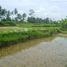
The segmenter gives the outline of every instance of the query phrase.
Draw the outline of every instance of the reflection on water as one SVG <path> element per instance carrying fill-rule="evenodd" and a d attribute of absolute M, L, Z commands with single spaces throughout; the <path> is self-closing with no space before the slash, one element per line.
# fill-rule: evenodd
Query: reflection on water
<path fill-rule="evenodd" d="M 41 42 L 46 41 L 50 41 L 55 37 L 51 37 L 47 38 L 38 39 L 30 40 L 26 41 L 28 42 L 20 43 L 15 45 L 11 45 L 11 46 L 0 49 L 0 58 L 4 56 L 5 56 L 16 53 L 22 50 L 27 49 L 34 46 L 39 44 Z"/>
<path fill-rule="evenodd" d="M 33 47 L 27 48 L 29 49 L 22 50 L 19 52 L 15 54 L 8 56 L 5 57 L 0 59 L 0 67 L 65 67 L 66 64 L 67 66 L 67 38 L 61 37 L 56 37 L 55 39 L 49 42 L 48 40 L 48 42 L 44 42 L 44 40 L 41 41 L 40 39 L 41 42 L 37 41 L 39 42 L 37 44 L 39 44 Z M 37 42 L 36 39 L 34 42 L 36 41 Z M 37 43 L 35 43 L 33 43 L 35 44 Z"/>

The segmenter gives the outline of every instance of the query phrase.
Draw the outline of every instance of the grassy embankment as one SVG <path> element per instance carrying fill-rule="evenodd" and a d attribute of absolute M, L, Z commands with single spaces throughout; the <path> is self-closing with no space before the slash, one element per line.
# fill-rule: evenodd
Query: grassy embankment
<path fill-rule="evenodd" d="M 17 43 L 26 41 L 32 39 L 39 38 L 53 36 L 51 35 L 56 34 L 60 32 L 60 27 L 52 26 L 52 27 L 48 25 L 46 25 L 46 28 L 43 24 L 41 25 L 36 25 L 30 24 L 32 25 L 27 24 L 26 26 L 26 23 L 24 27 L 24 25 L 21 25 L 21 27 L 17 26 L 19 27 L 0 27 L 0 47 L 3 47 L 15 44 Z"/>

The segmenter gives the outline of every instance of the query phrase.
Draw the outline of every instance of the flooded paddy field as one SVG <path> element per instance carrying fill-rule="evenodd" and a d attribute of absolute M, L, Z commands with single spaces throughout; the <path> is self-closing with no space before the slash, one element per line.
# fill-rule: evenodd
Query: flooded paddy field
<path fill-rule="evenodd" d="M 15 45 L 12 47 L 8 48 L 7 51 L 5 49 L 7 48 L 2 49 L 2 51 L 6 51 L 3 53 L 7 52 L 6 54 L 7 56 L 0 58 L 0 67 L 66 67 L 67 63 L 67 38 L 63 37 L 57 37 L 53 38 L 51 41 L 51 39 L 47 41 L 47 40 L 42 39 L 32 40 L 25 43 L 22 44 L 22 43 L 20 44 L 19 48 L 17 45 Z M 9 49 L 13 49 L 10 51 L 14 52 L 12 50 L 16 51 L 18 52 L 8 55 L 7 53 L 11 53 L 8 51 Z M 21 46 L 22 45 L 21 44 L 23 45 L 27 45 L 27 43 L 29 47 L 26 47 L 24 46 L 25 47 Z M 2 54 L 1 50 L 0 53 L 1 54 Z M 21 47 L 20 49 L 20 45 Z M 32 46 L 33 45 L 35 46 Z M 14 47 L 14 50 L 13 48 Z"/>

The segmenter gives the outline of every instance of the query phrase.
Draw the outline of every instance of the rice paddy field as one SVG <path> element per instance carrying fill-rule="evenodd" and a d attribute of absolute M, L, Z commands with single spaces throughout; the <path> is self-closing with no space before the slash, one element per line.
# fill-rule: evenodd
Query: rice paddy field
<path fill-rule="evenodd" d="M 5 27 L 0 27 L 0 47 L 10 46 L 11 45 L 22 42 L 29 40 L 34 39 L 40 38 L 49 37 L 53 35 L 61 32 L 61 28 L 59 25 L 58 27 L 54 25 L 51 26 L 51 25 L 38 24 L 34 25 L 36 24 L 24 24 L 22 25 L 11 26 Z M 64 32 L 63 30 L 62 32 Z M 66 32 L 65 31 L 65 33 L 66 33 Z"/>
<path fill-rule="evenodd" d="M 58 26 L 46 26 L 48 27 L 41 25 L 42 26 L 38 25 L 25 25 L 25 24 L 21 26 L 18 25 L 16 26 L 0 27 L 0 66 L 5 67 L 5 66 L 10 67 L 12 67 L 13 64 L 13 67 L 32 67 L 35 65 L 35 67 L 44 67 L 46 64 L 46 67 L 55 67 L 53 66 L 58 67 L 66 67 L 67 63 L 66 62 L 67 55 L 66 52 L 67 48 L 66 50 L 67 44 L 66 46 L 67 40 L 67 35 L 64 34 L 67 34 L 67 31 L 62 30 L 60 26 L 56 27 Z M 15 59 L 17 58 L 20 59 L 15 61 L 12 59 Z M 29 64 L 27 64 L 27 60 L 30 64 L 32 66 L 29 66 Z M 62 58 L 61 56 L 59 60 L 59 56 L 61 55 L 62 55 Z M 27 52 L 24 51 L 27 50 Z M 31 61 L 29 60 L 30 58 L 31 60 Z M 28 50 L 31 49 L 30 51 Z M 31 62 L 34 61 L 36 62 Z M 62 46 L 63 44 L 63 48 Z M 63 54 L 64 52 L 64 56 Z M 15 55 L 16 53 L 16 57 Z M 50 54 L 50 58 L 49 56 Z M 47 60 L 46 58 L 47 56 Z M 44 63 L 45 61 L 45 65 Z M 26 64 L 24 64 L 25 62 Z M 41 51 L 43 52 L 40 52 Z M 58 54 L 55 54 L 56 53 Z M 11 57 L 12 56 L 14 57 Z M 10 60 L 11 59 L 13 60 Z M 24 60 L 21 60 L 22 59 Z"/>

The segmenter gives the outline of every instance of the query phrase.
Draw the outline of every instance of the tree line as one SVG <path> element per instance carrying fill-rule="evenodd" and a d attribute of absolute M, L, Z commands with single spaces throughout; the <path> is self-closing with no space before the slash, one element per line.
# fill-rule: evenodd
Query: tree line
<path fill-rule="evenodd" d="M 16 8 L 12 11 L 11 11 L 4 9 L 0 6 L 0 21 L 7 21 L 5 20 L 9 21 L 14 20 L 16 21 L 23 20 L 23 22 L 26 16 L 26 13 L 23 13 L 22 16 L 19 12 L 18 14 L 18 10 Z"/>
<path fill-rule="evenodd" d="M 23 23 L 25 20 L 27 20 L 27 22 L 30 22 L 30 23 L 49 23 L 49 22 L 52 22 L 52 20 L 48 18 L 42 19 L 42 18 L 35 17 L 33 15 L 36 12 L 32 9 L 29 10 L 29 17 L 27 17 L 27 14 L 26 13 L 20 14 L 16 8 L 13 11 L 7 10 L 2 8 L 0 5 L 0 21 L 16 21 L 16 22 L 22 22 Z M 26 19 L 26 18 L 28 18 Z M 54 22 L 55 22 L 55 21 Z"/>
<path fill-rule="evenodd" d="M 25 22 L 29 23 L 40 24 L 44 23 L 45 24 L 57 24 L 58 26 L 58 24 L 64 26 L 66 29 L 67 25 L 67 19 L 65 18 L 66 19 L 62 19 L 59 21 L 55 21 L 49 18 L 48 17 L 43 19 L 38 17 L 36 17 L 34 16 L 35 12 L 32 8 L 31 10 L 30 8 L 29 13 L 28 17 L 26 13 L 20 14 L 16 8 L 12 11 L 8 10 L 4 8 L 3 9 L 1 5 L 0 7 L 0 25 L 9 25 L 7 26 L 12 25 L 16 25 L 16 23 L 27 23 Z M 61 24 L 59 24 L 59 23 L 60 23 Z"/>

